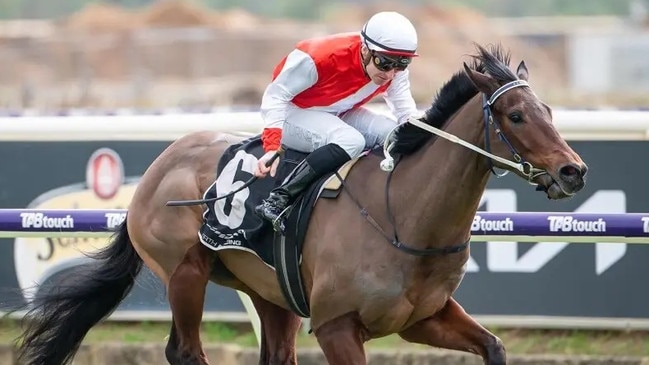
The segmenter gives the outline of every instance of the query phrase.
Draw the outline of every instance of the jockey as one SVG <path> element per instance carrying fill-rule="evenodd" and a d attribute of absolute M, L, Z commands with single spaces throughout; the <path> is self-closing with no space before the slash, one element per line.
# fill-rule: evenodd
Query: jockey
<path fill-rule="evenodd" d="M 281 185 L 272 190 L 268 198 L 255 208 L 257 214 L 275 224 L 282 211 L 290 204 L 315 180 L 335 170 L 351 159 L 359 157 L 363 150 L 382 144 L 390 131 L 416 113 L 417 109 L 410 90 L 408 66 L 417 54 L 417 33 L 411 22 L 401 14 L 394 12 L 380 12 L 370 18 L 360 32 L 338 34 L 301 41 L 275 68 L 272 81 L 265 90 L 261 104 L 261 113 L 265 126 L 261 137 L 265 154 L 259 160 L 253 175 L 264 178 L 268 173 L 275 176 L 279 159 L 267 168 L 266 164 L 281 146 L 310 154 L 288 175 Z M 361 106 L 379 94 L 383 95 L 395 119 L 371 111 Z"/>

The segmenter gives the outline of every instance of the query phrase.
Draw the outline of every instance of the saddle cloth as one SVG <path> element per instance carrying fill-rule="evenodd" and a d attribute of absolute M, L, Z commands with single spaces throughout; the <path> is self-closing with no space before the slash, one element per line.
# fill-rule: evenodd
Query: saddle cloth
<path fill-rule="evenodd" d="M 306 155 L 292 150 L 287 150 L 281 160 L 276 176 L 259 179 L 246 188 L 227 198 L 208 203 L 203 215 L 203 223 L 199 231 L 199 238 L 202 244 L 213 250 L 234 249 L 244 250 L 256 255 L 266 264 L 274 269 L 273 247 L 274 233 L 272 225 L 255 214 L 254 207 L 261 203 L 269 194 L 272 189 L 279 184 Z M 223 196 L 240 187 L 251 177 L 258 160 L 264 153 L 260 136 L 255 136 L 230 147 L 225 151 L 217 166 L 217 180 L 202 194 L 205 199 Z M 339 176 L 346 175 L 356 160 L 352 160 L 339 169 L 339 175 L 331 174 L 314 183 L 303 196 L 310 197 L 305 205 L 306 198 L 300 199 L 293 206 L 300 206 L 299 221 L 305 225 L 304 232 L 313 206 L 318 197 L 336 198 L 341 185 Z M 299 253 L 301 251 L 302 238 L 296 236 Z M 289 216 L 287 220 L 287 230 L 291 229 Z M 292 213 L 298 213 L 295 208 Z"/>

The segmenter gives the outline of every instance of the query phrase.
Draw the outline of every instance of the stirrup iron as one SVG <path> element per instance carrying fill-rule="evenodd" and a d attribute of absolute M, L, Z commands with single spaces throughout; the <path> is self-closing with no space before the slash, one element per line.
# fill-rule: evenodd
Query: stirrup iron
<path fill-rule="evenodd" d="M 292 207 L 293 206 L 289 204 L 284 210 L 283 209 L 274 221 L 273 219 L 272 225 L 274 230 L 279 233 L 284 234 L 285 232 L 285 225 L 284 221 L 285 221 L 284 217 L 287 213 Z"/>

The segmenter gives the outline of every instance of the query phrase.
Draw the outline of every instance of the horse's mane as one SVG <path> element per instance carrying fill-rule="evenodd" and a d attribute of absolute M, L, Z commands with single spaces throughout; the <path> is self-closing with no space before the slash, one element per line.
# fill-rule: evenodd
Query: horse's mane
<path fill-rule="evenodd" d="M 463 70 L 455 73 L 439 90 L 431 106 L 420 120 L 436 128 L 442 128 L 449 119 L 455 113 L 466 103 L 479 92 Z M 492 45 L 486 48 L 476 44 L 477 54 L 471 56 L 472 60 L 469 67 L 479 72 L 488 74 L 499 82 L 504 83 L 518 79 L 516 75 L 509 69 L 510 53 L 506 51 L 499 45 Z M 409 123 L 405 123 L 398 128 L 393 136 L 395 143 L 391 152 L 396 155 L 407 155 L 413 153 L 433 137 L 431 133 Z"/>

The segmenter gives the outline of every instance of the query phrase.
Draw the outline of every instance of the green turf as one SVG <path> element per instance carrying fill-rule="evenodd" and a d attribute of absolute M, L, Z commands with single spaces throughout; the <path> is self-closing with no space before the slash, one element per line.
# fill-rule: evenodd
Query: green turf
<path fill-rule="evenodd" d="M 591 331 L 499 330 L 501 329 L 490 329 L 503 340 L 509 354 L 533 354 L 602 355 L 649 356 L 649 332 Z M 158 322 L 122 323 L 106 322 L 92 329 L 84 341 L 87 344 L 107 341 L 131 343 L 156 342 L 165 343 L 169 330 L 169 324 Z M 256 338 L 248 325 L 235 325 L 213 322 L 207 322 L 202 325 L 202 338 L 204 343 L 232 343 L 250 347 L 256 346 Z M 368 341 L 367 348 L 424 348 L 424 346 L 410 344 L 402 340 L 397 335 Z M 21 332 L 18 322 L 5 319 L 0 322 L 0 343 L 9 343 Z M 298 340 L 298 348 L 318 347 L 314 335 L 300 333 Z"/>

